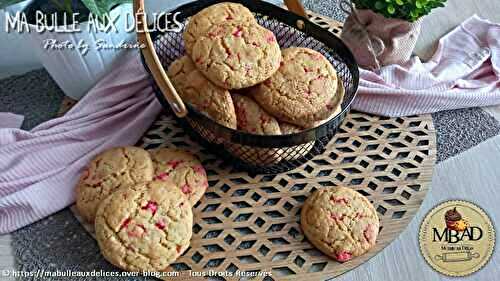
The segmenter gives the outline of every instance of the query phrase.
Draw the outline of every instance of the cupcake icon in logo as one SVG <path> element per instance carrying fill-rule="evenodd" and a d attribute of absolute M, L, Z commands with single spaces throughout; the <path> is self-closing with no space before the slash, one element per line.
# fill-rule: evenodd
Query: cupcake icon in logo
<path fill-rule="evenodd" d="M 463 219 L 462 215 L 458 212 L 456 207 L 454 207 L 454 208 L 447 211 L 446 212 L 444 218 L 445 216 L 446 227 L 451 230 L 454 230 L 458 232 L 462 232 L 465 231 L 468 226 L 468 222 Z"/>

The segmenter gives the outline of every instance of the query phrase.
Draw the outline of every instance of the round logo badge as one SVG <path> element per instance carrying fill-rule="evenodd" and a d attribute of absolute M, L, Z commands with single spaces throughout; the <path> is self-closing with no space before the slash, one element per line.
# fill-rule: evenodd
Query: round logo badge
<path fill-rule="evenodd" d="M 495 243 L 495 231 L 492 223 L 489 217 L 481 208 L 470 202 L 458 200 L 454 200 L 441 203 L 429 212 L 424 219 L 420 227 L 419 236 L 420 250 L 426 261 L 432 268 L 441 273 L 450 276 L 465 276 L 473 273 L 479 270 L 488 262 L 492 255 Z"/>

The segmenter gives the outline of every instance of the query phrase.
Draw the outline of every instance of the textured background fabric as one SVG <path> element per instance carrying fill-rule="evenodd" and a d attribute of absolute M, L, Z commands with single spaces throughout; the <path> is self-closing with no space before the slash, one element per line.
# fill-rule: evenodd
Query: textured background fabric
<path fill-rule="evenodd" d="M 64 97 L 63 93 L 45 70 L 39 69 L 27 73 L 23 75 L 12 76 L 1 80 L 0 93 L 0 112 L 11 112 L 24 115 L 24 120 L 22 129 L 30 129 L 34 127 L 38 124 L 51 118 L 57 114 L 60 105 Z"/>

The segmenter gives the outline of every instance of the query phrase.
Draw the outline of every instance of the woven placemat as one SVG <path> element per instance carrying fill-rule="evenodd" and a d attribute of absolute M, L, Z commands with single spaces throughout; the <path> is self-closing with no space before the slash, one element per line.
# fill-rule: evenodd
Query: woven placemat
<path fill-rule="evenodd" d="M 254 280 L 322 280 L 339 275 L 362 264 L 386 246 L 402 232 L 416 213 L 429 188 L 436 156 L 436 140 L 431 115 L 423 115 L 400 118 L 379 117 L 356 112 L 351 112 L 323 154 L 317 156 L 302 166 L 286 173 L 274 175 L 250 175 L 244 172 L 234 171 L 230 164 L 224 162 L 189 138 L 172 115 L 162 114 L 145 134 L 138 145 L 148 149 L 160 147 L 175 147 L 188 150 L 199 156 L 207 170 L 209 178 L 209 187 L 205 196 L 194 208 L 194 222 L 191 246 L 171 268 L 184 274 L 186 280 L 199 280 L 189 275 L 189 271 L 210 272 L 236 275 L 237 271 L 252 272 L 258 275 Z M 349 186 L 367 197 L 374 205 L 381 220 L 381 227 L 376 246 L 369 253 L 345 263 L 338 263 L 319 252 L 304 238 L 300 226 L 300 207 L 313 190 L 337 185 Z M 311 20 L 337 34 L 341 31 L 341 23 L 310 13 Z M 78 219 L 92 235 L 94 230 L 93 225 L 84 223 L 75 212 Z M 234 276 L 218 278 L 229 280 L 240 279 Z"/>
<path fill-rule="evenodd" d="M 176 147 L 188 150 L 200 157 L 209 175 L 209 187 L 205 196 L 194 208 L 195 220 L 190 248 L 173 266 L 173 270 L 214 271 L 224 272 L 247 271 L 271 272 L 272 276 L 258 278 L 255 280 L 274 280 L 297 279 L 321 280 L 341 274 L 361 264 L 381 250 L 402 232 L 415 214 L 423 200 L 431 182 L 432 170 L 435 159 L 435 133 L 430 115 L 401 118 L 383 118 L 360 113 L 351 113 L 346 120 L 324 154 L 316 157 L 301 167 L 283 174 L 250 176 L 246 173 L 232 171 L 231 163 L 225 163 L 190 139 L 178 125 L 173 116 L 162 115 L 144 136 L 139 145 L 147 149 L 159 147 Z M 350 186 L 369 198 L 374 205 L 381 219 L 381 229 L 376 247 L 367 254 L 345 263 L 338 263 L 323 255 L 307 242 L 300 229 L 299 216 L 301 206 L 312 190 L 336 185 Z M 93 225 L 84 224 L 86 229 L 93 234 Z"/>

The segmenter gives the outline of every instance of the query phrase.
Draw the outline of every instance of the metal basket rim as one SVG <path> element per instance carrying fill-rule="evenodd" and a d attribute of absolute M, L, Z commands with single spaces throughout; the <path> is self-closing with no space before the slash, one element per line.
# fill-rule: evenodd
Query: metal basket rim
<path fill-rule="evenodd" d="M 220 132 L 225 135 L 231 135 L 231 141 L 235 142 L 242 145 L 253 145 L 260 143 L 279 143 L 282 147 L 299 145 L 305 143 L 313 141 L 328 134 L 328 128 L 330 124 L 342 122 L 350 109 L 353 102 L 356 98 L 359 84 L 359 68 L 354 56 L 342 40 L 327 30 L 311 22 L 307 19 L 277 6 L 264 1 L 242 0 L 200 0 L 186 3 L 175 8 L 170 11 L 172 13 L 181 12 L 177 19 L 184 20 L 193 14 L 187 15 L 182 12 L 189 9 L 197 12 L 211 5 L 222 2 L 231 2 L 243 4 L 253 12 L 259 13 L 265 15 L 264 10 L 273 11 L 272 17 L 285 24 L 295 27 L 298 20 L 302 20 L 304 25 L 301 31 L 335 50 L 345 62 L 352 76 L 352 86 L 354 92 L 341 112 L 326 122 L 316 127 L 308 128 L 296 133 L 281 135 L 261 135 L 249 133 L 235 129 L 229 128 L 216 122 L 203 114 L 187 103 L 185 103 L 188 108 L 188 115 L 184 118 L 191 118 L 190 115 L 194 115 L 197 119 L 203 119 L 203 122 L 208 122 Z M 165 109 L 170 110 L 170 106 L 161 92 L 157 87 L 153 87 L 155 95 Z M 151 34 L 152 41 L 156 41 L 163 33 L 154 30 Z M 151 74 L 150 70 L 145 61 L 141 51 L 141 60 L 147 72 Z M 332 45 L 337 45 L 341 48 L 333 48 Z M 273 144 L 268 147 L 278 147 Z M 156 86 L 155 80 L 151 77 L 154 84 Z M 339 49 L 341 54 L 338 53 Z"/>

